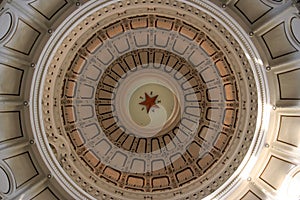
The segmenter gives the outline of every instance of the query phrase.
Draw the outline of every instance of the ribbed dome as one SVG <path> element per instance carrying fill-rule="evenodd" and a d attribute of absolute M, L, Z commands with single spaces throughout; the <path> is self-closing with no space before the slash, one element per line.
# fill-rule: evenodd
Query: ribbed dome
<path fill-rule="evenodd" d="M 299 194 L 294 189 L 299 181 L 299 104 L 300 94 L 297 87 L 300 75 L 297 63 L 299 59 L 299 16 L 295 5 L 290 2 L 261 0 L 215 1 L 139 0 L 125 1 L 65 1 L 57 0 L 49 2 L 39 1 L 5 1 L 0 4 L 0 45 L 0 96 L 0 148 L 2 152 L 0 166 L 0 197 L 11 199 L 202 199 L 281 199 L 287 196 L 291 199 L 299 199 Z"/>

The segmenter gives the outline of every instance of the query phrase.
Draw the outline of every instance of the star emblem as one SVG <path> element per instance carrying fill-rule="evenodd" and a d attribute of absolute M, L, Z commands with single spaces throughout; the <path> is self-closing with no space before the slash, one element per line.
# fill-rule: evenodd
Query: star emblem
<path fill-rule="evenodd" d="M 139 103 L 141 105 L 145 106 L 146 108 L 147 113 L 149 113 L 150 109 L 153 107 L 159 108 L 158 107 L 156 104 L 156 102 L 155 102 L 158 96 L 158 95 L 151 97 L 146 93 L 145 94 L 145 99 L 144 101 Z"/>

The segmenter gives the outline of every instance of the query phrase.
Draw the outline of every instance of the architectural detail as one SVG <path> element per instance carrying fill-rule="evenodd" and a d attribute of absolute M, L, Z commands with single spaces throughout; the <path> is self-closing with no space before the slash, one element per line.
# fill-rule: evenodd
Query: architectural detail
<path fill-rule="evenodd" d="M 50 1 L 41 0 L 37 0 L 30 3 L 29 4 L 30 6 L 46 18 L 46 19 L 51 20 L 53 16 L 57 14 L 63 7 L 67 5 L 68 2 L 65 0 L 56 0 L 49 2 Z"/>
<path fill-rule="evenodd" d="M 21 116 L 19 111 L 0 111 L 0 126 L 3 127 L 2 130 L 1 138 L 0 142 L 4 142 L 8 140 L 15 140 L 19 138 L 23 137 L 23 133 L 22 128 L 20 123 L 21 119 Z"/>
<path fill-rule="evenodd" d="M 15 1 L 4 0 L 0 2 L 0 199 L 154 199 L 252 199 L 300 199 L 298 190 L 300 166 L 299 156 L 300 130 L 298 123 L 300 115 L 299 71 L 300 49 L 299 16 L 296 1 L 276 0 L 196 0 L 114 0 L 110 1 L 82 0 L 37 0 Z"/>
<path fill-rule="evenodd" d="M 278 79 L 278 82 L 280 90 L 280 99 L 289 100 L 300 100 L 300 92 L 298 92 L 296 88 L 297 86 L 297 78 L 299 77 L 300 73 L 300 69 L 294 69 L 294 70 L 283 72 L 277 75 Z M 289 88 L 293 88 L 295 89 L 294 92 L 290 92 Z"/>
<path fill-rule="evenodd" d="M 140 102 L 139 104 L 146 107 L 146 112 L 149 113 L 150 109 L 153 108 L 158 108 L 160 107 L 156 105 L 158 104 L 156 103 L 158 95 L 156 95 L 152 97 L 149 96 L 147 92 L 145 92 L 145 97 L 144 101 Z"/>
<path fill-rule="evenodd" d="M 29 55 L 32 49 L 40 34 L 40 32 L 36 30 L 36 29 L 26 22 L 21 19 L 18 19 L 15 31 L 10 39 L 4 46 L 10 49 L 26 55 Z M 18 40 L 14 38 L 23 38 L 23 40 Z"/>
<path fill-rule="evenodd" d="M 277 138 L 277 140 L 288 145 L 294 146 L 296 147 L 300 147 L 300 136 L 298 133 L 298 127 L 300 126 L 299 124 L 300 116 L 290 115 L 281 115 L 280 118 L 280 126 Z M 293 129 L 290 129 L 290 127 L 293 127 Z"/>
<path fill-rule="evenodd" d="M 263 39 L 269 51 L 272 58 L 275 59 L 298 51 L 291 43 L 288 38 L 286 32 L 285 27 L 285 23 L 283 22 L 281 23 L 270 30 L 262 36 Z M 278 43 L 275 43 L 274 40 L 277 41 L 278 41 Z M 281 47 L 282 48 L 278 48 L 279 44 Z"/>
<path fill-rule="evenodd" d="M 1 79 L 0 82 L 1 85 L 0 90 L 0 95 L 10 95 L 19 96 L 21 91 L 22 79 L 23 79 L 24 71 L 24 70 L 10 66 L 0 63 L 0 73 L 4 74 L 8 75 L 7 76 Z M 14 77 L 15 82 L 10 84 L 6 84 L 10 82 L 12 77 Z"/>
<path fill-rule="evenodd" d="M 30 155 L 28 152 L 26 152 L 16 155 L 11 156 L 13 157 L 9 157 L 2 160 L 9 166 L 9 167 L 13 174 L 15 178 L 16 185 L 16 189 L 17 189 L 38 175 L 38 173 Z M 28 173 L 23 173 L 23 169 L 25 171 Z M 22 166 L 22 170 L 20 170 L 20 166 Z"/>
<path fill-rule="evenodd" d="M 284 160 L 275 156 L 271 156 L 269 160 L 267 165 L 264 170 L 260 176 L 261 181 L 262 180 L 271 187 L 275 190 L 279 190 L 285 178 L 286 174 L 288 174 L 289 171 L 295 167 L 295 164 L 286 160 Z M 276 177 L 271 175 L 275 173 L 276 173 Z"/>
<path fill-rule="evenodd" d="M 255 22 L 261 18 L 271 10 L 272 10 L 272 7 L 260 0 L 240 0 L 235 3 L 235 7 L 244 15 L 251 24 L 255 23 Z M 248 8 L 252 6 L 253 6 L 257 9 L 250 9 Z"/>

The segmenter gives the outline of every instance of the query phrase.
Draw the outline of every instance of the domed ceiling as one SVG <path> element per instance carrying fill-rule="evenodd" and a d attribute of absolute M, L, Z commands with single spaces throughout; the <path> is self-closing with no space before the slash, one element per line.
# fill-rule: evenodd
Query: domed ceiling
<path fill-rule="evenodd" d="M 300 76 L 300 21 L 297 1 L 273 0 L 224 0 L 220 1 L 132 0 L 117 1 L 29 0 L 7 0 L 0 3 L 0 152 L 0 199 L 202 199 L 241 199 L 245 200 L 274 199 L 300 199 L 298 187 L 300 183 L 300 91 L 298 87 Z"/>

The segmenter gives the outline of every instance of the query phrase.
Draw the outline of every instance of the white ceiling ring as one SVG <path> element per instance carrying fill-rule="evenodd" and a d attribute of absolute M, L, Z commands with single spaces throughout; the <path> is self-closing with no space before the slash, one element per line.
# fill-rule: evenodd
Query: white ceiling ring
<path fill-rule="evenodd" d="M 54 0 L 50 4 L 30 0 L 26 1 L 1 1 L 0 20 L 4 27 L 0 44 L 0 123 L 1 175 L 0 199 L 33 199 L 37 198 L 58 199 L 78 198 L 83 199 L 162 199 L 264 199 L 299 198 L 295 188 L 298 182 L 299 160 L 299 106 L 300 94 L 297 87 L 300 81 L 298 30 L 295 25 L 299 17 L 297 8 L 292 1 L 255 0 L 250 2 L 241 0 L 227 1 L 130 0 L 126 1 L 68 1 Z M 153 67 L 159 75 L 138 71 L 140 58 L 153 60 L 144 52 L 149 52 L 155 61 Z M 178 67 L 166 62 L 169 55 L 177 56 L 193 68 Z M 167 91 L 172 91 L 181 105 L 174 113 L 164 110 L 167 100 L 170 110 L 174 102 Z M 147 131 L 139 132 L 149 117 L 154 120 L 148 129 L 158 133 L 150 136 Z M 121 96 L 128 97 L 126 106 L 131 106 L 131 111 L 124 109 Z M 124 84 L 130 76 L 135 84 Z M 190 85 L 195 88 L 186 91 L 195 95 L 183 94 Z M 184 73 L 187 79 L 180 79 L 179 73 Z M 127 93 L 128 86 L 137 93 Z M 233 98 L 236 93 L 239 100 L 232 103 Z M 212 157 L 217 164 L 208 165 Z M 122 69 L 129 67 L 129 71 L 123 74 Z M 195 134 L 189 130 L 197 126 Z M 176 123 L 182 126 L 173 130 Z M 128 119 L 132 116 L 136 116 L 133 121 Z M 165 85 L 168 89 L 161 93 Z M 112 91 L 111 96 L 104 91 Z M 157 65 L 157 61 L 166 65 Z"/>

